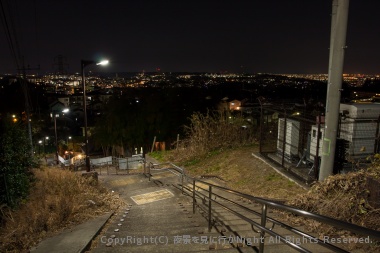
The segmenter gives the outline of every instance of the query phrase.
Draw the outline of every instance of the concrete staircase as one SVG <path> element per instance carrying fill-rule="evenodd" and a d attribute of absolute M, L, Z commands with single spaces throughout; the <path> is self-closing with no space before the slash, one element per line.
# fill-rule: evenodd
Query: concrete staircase
<path fill-rule="evenodd" d="M 120 212 L 114 215 L 106 227 L 97 239 L 97 246 L 90 251 L 92 252 L 205 252 L 240 252 L 233 245 L 227 242 L 218 240 L 222 236 L 215 228 L 208 232 L 208 222 L 199 212 L 193 213 L 191 199 L 184 195 L 176 188 L 172 185 L 178 183 L 178 177 L 170 172 L 159 172 L 154 174 L 150 183 L 147 178 L 142 175 L 116 176 L 114 180 L 108 180 L 107 185 L 121 196 L 128 204 L 128 205 L 120 209 Z"/>
<path fill-rule="evenodd" d="M 119 213 L 115 214 L 101 234 L 97 237 L 96 246 L 90 252 L 211 252 L 239 252 L 243 253 L 258 252 L 261 238 L 257 227 L 252 227 L 250 223 L 238 216 L 242 215 L 260 225 L 261 222 L 262 205 L 221 190 L 214 187 L 212 191 L 221 197 L 213 196 L 222 206 L 212 202 L 211 218 L 212 230 L 208 230 L 208 198 L 196 196 L 196 210 L 193 214 L 192 193 L 192 183 L 184 184 L 184 190 L 182 194 L 181 179 L 176 172 L 164 171 L 152 172 L 151 182 L 143 174 L 105 176 L 108 187 L 119 193 L 122 198 L 129 204 L 121 209 Z M 280 221 L 290 226 L 278 213 L 269 209 L 267 213 L 267 219 L 266 228 L 285 237 L 289 241 L 305 249 L 303 252 L 317 252 L 321 253 L 333 251 L 304 236 L 295 234 L 291 230 L 305 231 L 303 227 L 293 227 L 289 230 L 270 221 L 271 219 Z M 265 233 L 264 242 L 264 252 L 268 253 L 275 252 L 299 252 L 275 236 Z M 196 190 L 197 194 L 208 196 L 208 186 L 197 183 Z M 308 233 L 309 235 L 317 237 L 316 234 Z M 230 210 L 236 211 L 239 215 L 235 214 Z M 237 204 L 231 204 L 231 200 Z"/>
<path fill-rule="evenodd" d="M 212 218 L 213 229 L 217 230 L 221 235 L 225 237 L 227 241 L 230 241 L 232 246 L 241 252 L 259 252 L 260 234 L 257 227 L 253 229 L 250 223 L 244 220 L 222 206 L 212 202 L 212 210 L 211 214 Z M 229 209 L 233 210 L 259 224 L 261 223 L 261 216 L 256 214 L 261 214 L 262 210 L 261 204 L 253 203 L 249 200 L 216 189 L 211 190 L 217 194 L 242 206 L 242 208 L 232 204 L 228 201 L 221 198 L 216 197 L 217 201 Z M 308 251 L 321 253 L 334 252 L 318 244 L 314 241 L 304 236 L 298 235 L 283 227 L 276 225 L 267 220 L 266 228 L 270 228 L 274 232 L 282 236 L 286 237 L 288 241 L 292 242 L 304 248 Z M 266 253 L 275 252 L 299 252 L 280 240 L 278 237 L 266 233 L 264 239 L 264 250 Z M 208 220 L 208 201 L 200 197 L 196 197 L 197 204 L 201 214 Z M 273 212 L 270 208 L 267 213 L 267 217 L 284 222 L 277 212 Z M 208 196 L 208 191 L 204 190 L 207 185 L 197 184 L 196 189 L 197 193 Z M 305 227 L 300 226 L 292 228 L 305 232 Z M 316 233 L 307 232 L 310 236 L 319 237 Z M 185 188 L 192 188 L 192 184 L 186 184 Z M 193 196 L 191 191 L 186 191 L 189 197 Z M 257 212 L 255 214 L 247 210 L 247 209 Z"/>

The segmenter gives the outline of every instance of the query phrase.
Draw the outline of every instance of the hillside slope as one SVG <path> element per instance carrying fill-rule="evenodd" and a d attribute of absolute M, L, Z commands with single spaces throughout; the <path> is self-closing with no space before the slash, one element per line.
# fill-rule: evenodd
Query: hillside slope
<path fill-rule="evenodd" d="M 272 167 L 260 160 L 252 156 L 252 152 L 258 151 L 256 147 L 240 147 L 242 148 L 230 149 L 219 152 L 210 153 L 205 157 L 184 162 L 179 162 L 181 166 L 185 168 L 187 173 L 195 177 L 204 176 L 215 176 L 223 180 L 228 187 L 254 196 L 274 199 L 289 200 L 293 199 L 299 194 L 306 193 L 307 191 L 292 181 L 284 177 L 275 171 Z M 169 155 L 170 158 L 175 160 L 175 158 Z"/>

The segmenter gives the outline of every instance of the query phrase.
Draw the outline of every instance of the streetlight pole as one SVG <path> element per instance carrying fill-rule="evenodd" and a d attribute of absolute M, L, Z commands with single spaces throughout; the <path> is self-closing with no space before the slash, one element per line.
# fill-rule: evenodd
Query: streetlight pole
<path fill-rule="evenodd" d="M 57 133 L 57 126 L 56 122 L 57 112 L 56 110 L 53 110 L 53 116 L 54 122 L 55 136 L 56 152 L 56 163 L 58 166 L 59 162 L 59 158 L 58 160 L 59 154 L 59 149 Z M 69 109 L 65 108 L 67 109 L 62 110 L 63 113 L 65 113 L 69 111 Z"/>
<path fill-rule="evenodd" d="M 49 138 L 47 135 L 43 140 L 43 152 L 46 157 L 45 150 L 45 144 L 46 146 L 45 141 L 46 140 L 50 139 Z"/>
<path fill-rule="evenodd" d="M 56 152 L 56 163 L 58 166 L 59 162 L 58 155 L 59 157 L 58 150 L 58 143 L 57 132 L 56 117 L 56 113 L 57 112 L 53 111 L 54 125 L 55 132 L 55 136 Z"/>
<path fill-rule="evenodd" d="M 85 76 L 85 73 L 84 71 L 86 66 L 88 66 L 92 64 L 101 65 L 107 65 L 109 61 L 102 61 L 98 63 L 94 61 L 85 60 L 81 60 L 81 67 L 82 81 L 83 97 L 83 101 L 84 121 L 84 127 L 85 147 L 85 161 L 86 171 L 90 173 L 90 162 L 88 146 L 88 142 L 87 123 L 87 115 L 86 96 Z"/>
<path fill-rule="evenodd" d="M 69 142 L 72 138 L 70 135 L 67 140 L 67 147 L 69 150 Z M 73 147 L 72 146 L 72 148 L 73 148 Z"/>

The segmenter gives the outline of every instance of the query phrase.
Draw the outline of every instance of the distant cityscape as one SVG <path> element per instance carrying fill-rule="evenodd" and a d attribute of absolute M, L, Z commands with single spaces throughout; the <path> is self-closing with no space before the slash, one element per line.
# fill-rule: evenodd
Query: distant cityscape
<path fill-rule="evenodd" d="M 171 144 L 175 142 L 178 135 L 185 136 L 184 127 L 189 123 L 189 119 L 194 113 L 225 112 L 232 117 L 238 115 L 245 119 L 242 128 L 257 129 L 263 119 L 268 131 L 268 138 L 272 138 L 278 133 L 277 122 L 281 113 L 286 111 L 289 117 L 296 117 L 312 124 L 316 124 L 316 115 L 324 115 L 326 100 L 328 74 L 282 74 L 260 73 L 251 74 L 239 73 L 173 73 L 167 72 L 101 73 L 87 71 L 85 75 L 85 95 L 82 83 L 83 77 L 81 73 L 69 74 L 25 75 L 27 82 L 23 82 L 23 75 L 0 75 L 0 119 L 9 118 L 14 122 L 29 122 L 33 134 L 32 141 L 37 153 L 45 153 L 57 151 L 61 157 L 71 152 L 83 155 L 84 143 L 88 143 L 89 154 L 98 155 L 105 151 L 98 146 L 103 140 L 115 140 L 124 139 L 125 152 L 120 155 L 132 154 L 137 147 L 146 150 L 150 148 L 152 139 L 157 137 L 156 141 Z M 374 103 L 368 106 L 377 106 L 380 99 L 378 88 L 380 81 L 380 75 L 344 74 L 340 96 L 341 103 L 357 103 L 364 107 L 366 103 Z M 27 120 L 27 108 L 31 114 Z M 102 132 L 107 136 L 103 139 Z M 121 133 L 128 134 L 122 137 Z M 262 113 L 266 118 L 261 118 Z"/>
<path fill-rule="evenodd" d="M 327 82 L 328 78 L 328 74 L 272 74 L 268 73 L 246 74 L 222 73 L 223 74 L 211 73 L 162 73 L 158 72 L 124 73 L 94 73 L 90 72 L 86 74 L 86 83 L 87 89 L 107 89 L 115 87 L 122 88 L 133 88 L 156 87 L 207 87 L 217 85 L 224 83 L 243 83 L 252 84 L 259 76 L 262 85 L 274 83 L 276 76 L 288 78 L 286 80 L 282 79 L 277 85 L 285 85 L 289 83 L 294 83 L 294 79 L 303 79 L 323 82 Z M 80 88 L 82 80 L 81 74 L 76 73 L 74 74 L 57 74 L 35 75 L 27 75 L 27 81 L 39 85 L 45 85 L 46 91 L 61 94 L 74 94 L 77 88 Z M 380 75 L 350 74 L 343 74 L 343 81 L 353 87 L 359 87 L 363 85 L 366 80 L 376 80 L 380 78 Z M 17 77 L 21 77 L 21 75 L 17 76 L 8 74 L 2 74 L 0 79 L 9 78 L 10 82 L 16 81 Z"/>

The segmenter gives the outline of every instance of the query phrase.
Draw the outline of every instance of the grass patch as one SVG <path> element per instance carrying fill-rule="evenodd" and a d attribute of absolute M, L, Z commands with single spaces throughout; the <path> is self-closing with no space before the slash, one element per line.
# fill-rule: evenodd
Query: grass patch
<path fill-rule="evenodd" d="M 190 160 L 189 160 L 184 163 L 185 166 L 193 166 L 197 164 L 202 160 L 195 158 Z"/>
<path fill-rule="evenodd" d="M 219 154 L 223 151 L 219 149 L 218 150 L 214 150 L 207 153 L 206 158 L 209 158 Z"/>
<path fill-rule="evenodd" d="M 149 153 L 149 157 L 150 156 L 157 160 L 161 162 L 165 160 L 165 158 L 166 152 L 164 151 L 156 151 Z"/>
<path fill-rule="evenodd" d="M 277 173 L 272 173 L 268 175 L 265 177 L 266 182 L 267 181 L 271 181 L 280 180 L 284 177 L 281 176 Z"/>
<path fill-rule="evenodd" d="M 194 176 L 209 175 L 211 174 L 219 177 L 226 181 L 226 187 L 249 194 L 260 197 L 276 199 L 287 199 L 294 198 L 298 194 L 306 192 L 303 188 L 285 178 L 276 172 L 269 166 L 261 161 L 253 157 L 252 153 L 257 151 L 257 145 L 251 145 L 238 148 L 234 148 L 219 150 L 201 158 L 190 160 L 192 162 L 183 163 L 179 166 L 185 166 L 187 172 Z"/>
<path fill-rule="evenodd" d="M 33 172 L 35 176 L 35 181 L 29 196 L 17 210 L 12 210 L 3 206 L 0 213 L 2 222 L 0 236 L 0 252 L 25 252 L 37 244 L 40 240 L 57 232 L 64 228 L 79 224 L 90 218 L 96 217 L 115 209 L 123 203 L 119 198 L 110 193 L 93 179 L 88 179 L 83 177 L 79 174 L 64 170 L 52 168 L 46 168 L 44 169 L 35 169 Z"/>
<path fill-rule="evenodd" d="M 236 182 L 237 187 L 238 186 L 243 186 L 250 182 L 250 180 L 248 179 L 243 179 Z"/>
<path fill-rule="evenodd" d="M 221 170 L 221 167 L 217 165 L 215 165 L 215 166 L 207 168 L 205 171 L 207 173 L 212 173 L 217 172 Z"/>

